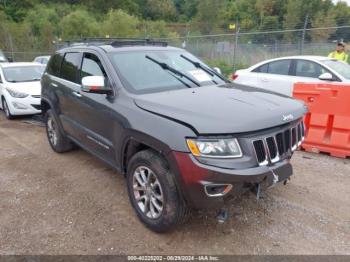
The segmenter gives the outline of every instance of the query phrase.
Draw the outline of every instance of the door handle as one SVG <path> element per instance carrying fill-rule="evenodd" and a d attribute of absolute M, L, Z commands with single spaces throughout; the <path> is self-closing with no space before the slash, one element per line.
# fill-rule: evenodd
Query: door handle
<path fill-rule="evenodd" d="M 56 87 L 58 87 L 58 85 L 54 83 L 51 83 L 51 86 Z"/>
<path fill-rule="evenodd" d="M 72 92 L 74 96 L 75 95 L 77 97 L 82 97 L 82 96 L 79 92 L 74 91 Z"/>
<path fill-rule="evenodd" d="M 268 79 L 266 78 L 262 78 L 261 81 L 264 82 L 268 82 Z"/>

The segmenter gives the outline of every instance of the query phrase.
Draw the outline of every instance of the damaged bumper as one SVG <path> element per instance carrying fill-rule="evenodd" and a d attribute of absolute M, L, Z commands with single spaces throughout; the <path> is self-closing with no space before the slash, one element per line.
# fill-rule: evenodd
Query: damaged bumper
<path fill-rule="evenodd" d="M 183 187 L 183 193 L 188 203 L 195 208 L 218 208 L 224 205 L 224 201 L 231 197 L 239 195 L 250 189 L 257 188 L 263 190 L 277 184 L 277 183 L 286 181 L 293 173 L 292 167 L 288 159 L 283 160 L 271 166 L 261 166 L 244 169 L 228 169 L 205 165 L 199 162 L 191 155 L 187 153 L 173 152 L 173 156 L 176 160 L 178 177 Z"/>

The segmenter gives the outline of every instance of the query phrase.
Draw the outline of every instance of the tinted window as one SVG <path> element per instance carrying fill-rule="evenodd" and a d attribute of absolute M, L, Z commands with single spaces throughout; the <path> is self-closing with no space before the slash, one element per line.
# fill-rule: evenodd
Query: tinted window
<path fill-rule="evenodd" d="M 268 64 L 265 64 L 253 70 L 253 72 L 267 73 L 268 71 Z"/>
<path fill-rule="evenodd" d="M 100 76 L 107 77 L 107 76 L 101 62 L 96 55 L 89 53 L 85 53 L 84 56 L 82 64 L 81 74 L 81 78 L 87 76 Z"/>
<path fill-rule="evenodd" d="M 272 62 L 268 64 L 268 73 L 273 74 L 284 75 L 288 75 L 291 63 L 291 61 L 289 60 L 282 60 L 278 61 Z"/>
<path fill-rule="evenodd" d="M 59 54 L 55 54 L 50 60 L 48 65 L 47 68 L 47 73 L 48 73 L 55 76 L 59 76 L 60 74 L 60 69 L 62 61 L 62 56 Z"/>
<path fill-rule="evenodd" d="M 81 57 L 80 53 L 66 53 L 63 60 L 61 68 L 61 77 L 69 81 L 77 83 L 78 72 L 80 61 L 80 57 Z"/>
<path fill-rule="evenodd" d="M 317 78 L 322 74 L 328 72 L 320 66 L 320 65 L 310 61 L 302 60 L 297 60 L 296 69 L 296 76 L 306 77 Z"/>

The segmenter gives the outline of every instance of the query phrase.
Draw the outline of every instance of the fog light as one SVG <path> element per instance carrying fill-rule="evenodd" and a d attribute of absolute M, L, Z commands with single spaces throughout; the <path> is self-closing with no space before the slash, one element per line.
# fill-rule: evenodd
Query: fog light
<path fill-rule="evenodd" d="M 208 184 L 210 185 L 205 185 L 204 187 L 206 195 L 212 197 L 218 197 L 226 195 L 232 188 L 232 185 L 230 184 Z"/>
<path fill-rule="evenodd" d="M 17 109 L 27 109 L 28 107 L 26 105 L 16 102 L 12 102 L 13 106 Z"/>

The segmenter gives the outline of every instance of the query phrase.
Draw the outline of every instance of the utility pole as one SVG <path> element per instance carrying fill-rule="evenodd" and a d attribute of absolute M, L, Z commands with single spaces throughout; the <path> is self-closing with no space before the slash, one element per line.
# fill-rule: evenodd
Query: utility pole
<path fill-rule="evenodd" d="M 303 53 L 304 47 L 305 37 L 308 21 L 309 16 L 307 13 L 305 17 L 304 25 L 302 33 L 302 36 L 300 50 L 300 55 L 304 54 Z"/>
<path fill-rule="evenodd" d="M 238 22 L 236 22 L 235 27 L 235 40 L 234 47 L 233 64 L 233 72 L 235 72 L 237 67 L 237 63 L 236 61 L 237 57 L 238 45 L 240 26 Z"/>

